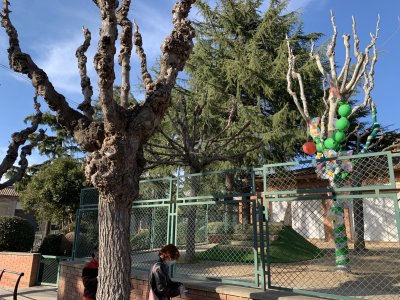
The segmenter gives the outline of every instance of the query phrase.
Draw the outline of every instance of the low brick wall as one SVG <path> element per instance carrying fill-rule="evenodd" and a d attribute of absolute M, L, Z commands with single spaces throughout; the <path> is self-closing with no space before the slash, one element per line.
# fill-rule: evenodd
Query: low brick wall
<path fill-rule="evenodd" d="M 0 252 L 0 269 L 6 269 L 17 272 L 22 272 L 24 273 L 19 284 L 19 288 L 25 288 L 33 286 L 36 284 L 40 260 L 40 254 L 33 253 L 5 252 Z M 14 287 L 18 276 L 13 274 L 4 273 L 2 278 L 0 282 L 0 287 Z"/>
<path fill-rule="evenodd" d="M 322 299 L 320 298 L 300 295 L 274 290 L 263 291 L 258 289 L 242 287 L 213 282 L 208 282 L 184 279 L 174 279 L 174 280 L 181 281 L 189 291 L 185 299 L 196 300 L 269 300 L 273 299 L 288 300 L 303 300 Z M 82 298 L 83 286 L 81 279 L 81 273 L 83 266 L 83 262 L 60 262 L 61 268 L 59 283 L 57 300 L 76 300 Z M 145 300 L 147 285 L 147 273 L 135 271 L 131 278 L 131 289 L 130 300 Z M 172 299 L 181 299 L 181 297 L 176 297 Z"/>

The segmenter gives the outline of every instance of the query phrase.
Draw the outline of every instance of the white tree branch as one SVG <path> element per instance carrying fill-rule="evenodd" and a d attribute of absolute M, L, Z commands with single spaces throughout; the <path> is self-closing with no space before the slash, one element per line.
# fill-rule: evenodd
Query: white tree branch
<path fill-rule="evenodd" d="M 331 17 L 331 21 L 334 33 L 333 34 L 331 39 L 331 43 L 328 45 L 326 54 L 328 58 L 330 63 L 331 75 L 333 82 L 336 83 L 337 81 L 336 67 L 335 56 L 335 51 L 337 35 L 337 28 L 335 22 L 335 18 L 332 10 L 330 11 Z"/>
<path fill-rule="evenodd" d="M 289 40 L 287 37 L 288 55 L 288 61 L 287 84 L 287 91 L 291 96 L 298 110 L 302 116 L 304 120 L 308 123 L 310 117 L 308 111 L 307 101 L 305 97 L 303 84 L 302 79 L 299 73 L 295 72 L 295 57 L 291 49 Z M 292 78 L 297 79 L 300 87 L 300 95 L 302 102 L 303 106 L 301 106 L 300 102 L 297 95 L 293 90 L 293 85 Z"/>

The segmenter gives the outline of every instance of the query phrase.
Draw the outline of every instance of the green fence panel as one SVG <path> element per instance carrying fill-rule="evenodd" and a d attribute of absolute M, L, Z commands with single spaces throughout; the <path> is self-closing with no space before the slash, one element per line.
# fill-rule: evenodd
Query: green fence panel
<path fill-rule="evenodd" d="M 241 200 L 209 201 L 199 201 L 187 203 L 177 203 L 176 235 L 175 242 L 181 252 L 181 258 L 176 266 L 174 276 L 179 277 L 204 279 L 247 286 L 259 287 L 260 245 L 258 241 L 259 230 L 258 225 L 257 204 L 256 200 L 240 199 Z"/>
<path fill-rule="evenodd" d="M 378 199 L 375 195 L 360 195 L 356 198 L 348 198 L 348 207 L 345 211 L 346 218 L 351 272 L 337 272 L 335 262 L 335 244 L 333 238 L 333 224 L 326 217 L 326 202 L 319 199 L 303 201 L 270 202 L 270 222 L 280 221 L 285 223 L 284 227 L 287 231 L 287 235 L 280 234 L 276 241 L 271 233 L 269 253 L 270 260 L 269 269 L 271 276 L 271 287 L 278 288 L 335 299 L 355 298 L 372 299 L 399 299 L 400 291 L 399 281 L 400 265 L 399 223 L 398 202 L 395 194 L 389 194 Z M 362 229 L 365 247 L 355 244 L 355 233 L 358 227 Z M 292 238 L 291 242 L 279 247 L 279 240 L 283 243 L 285 238 Z M 355 210 L 355 206 L 361 204 L 362 210 Z"/>
<path fill-rule="evenodd" d="M 40 261 L 37 281 L 39 285 L 43 285 L 58 286 L 59 275 L 60 269 L 60 265 L 59 265 L 61 261 L 69 260 L 72 258 L 68 257 L 60 256 L 56 256 L 42 255 L 40 259 Z"/>
<path fill-rule="evenodd" d="M 335 158 L 265 165 L 257 168 L 217 171 L 198 174 L 182 174 L 177 178 L 146 179 L 140 181 L 140 197 L 133 202 L 130 235 L 133 268 L 148 271 L 157 258 L 158 251 L 163 244 L 176 243 L 182 254 L 182 260 L 171 269 L 174 276 L 216 281 L 264 289 L 272 287 L 332 299 L 397 299 L 400 294 L 400 247 L 399 243 L 400 213 L 395 180 L 395 171 L 400 169 L 400 154 L 381 152 Z M 82 190 L 81 205 L 78 213 L 73 255 L 77 257 L 88 257 L 98 238 L 97 210 L 98 194 L 94 189 Z M 330 213 L 333 201 L 342 203 L 344 207 L 351 272 L 337 272 L 335 266 L 335 244 L 333 240 L 333 227 Z M 335 185 L 331 184 L 336 166 L 340 166 L 341 173 L 335 177 Z M 357 236 L 364 237 L 366 251 L 361 245 Z M 342 175 L 344 169 L 348 174 Z"/>

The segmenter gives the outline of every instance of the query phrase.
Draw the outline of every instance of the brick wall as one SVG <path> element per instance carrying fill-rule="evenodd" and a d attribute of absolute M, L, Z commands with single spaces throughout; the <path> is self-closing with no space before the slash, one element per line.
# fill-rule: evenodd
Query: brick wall
<path fill-rule="evenodd" d="M 25 274 L 21 278 L 19 285 L 20 288 L 26 288 L 35 285 L 37 279 L 38 271 L 40 260 L 40 254 L 12 252 L 0 252 L 0 269 L 5 269 L 17 272 L 22 272 Z M 14 287 L 18 276 L 13 274 L 4 273 L 2 278 L 0 282 L 0 287 Z"/>
<path fill-rule="evenodd" d="M 301 296 L 285 292 L 273 290 L 269 290 L 265 292 L 259 289 L 234 286 L 220 283 L 183 279 L 173 279 L 178 281 L 182 281 L 189 292 L 185 298 L 189 300 L 245 300 L 292 299 L 297 299 L 308 300 L 321 298 L 306 296 Z M 57 300 L 73 300 L 82 299 L 83 285 L 81 279 L 81 273 L 83 266 L 83 262 L 60 262 L 61 268 L 59 283 Z M 145 300 L 147 288 L 147 273 L 135 271 L 131 278 L 131 287 L 130 300 Z M 176 297 L 172 299 L 181 299 L 181 297 Z"/>

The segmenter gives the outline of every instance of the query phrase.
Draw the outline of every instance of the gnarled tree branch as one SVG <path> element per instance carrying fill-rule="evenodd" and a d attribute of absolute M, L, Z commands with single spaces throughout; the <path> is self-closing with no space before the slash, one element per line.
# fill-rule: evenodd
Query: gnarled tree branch
<path fill-rule="evenodd" d="M 91 38 L 91 34 L 88 29 L 83 27 L 82 29 L 84 34 L 84 43 L 78 48 L 76 52 L 76 56 L 78 59 L 78 66 L 81 80 L 81 84 L 82 92 L 84 99 L 82 103 L 78 105 L 78 109 L 80 109 L 89 120 L 92 121 L 94 112 L 94 110 L 91 104 L 91 98 L 93 95 L 93 90 L 89 76 L 87 74 L 87 70 L 86 66 L 87 60 L 85 53 L 88 49 L 90 45 Z"/>
<path fill-rule="evenodd" d="M 117 11 L 117 16 L 118 24 L 122 27 L 122 31 L 120 37 L 120 53 L 118 58 L 118 62 L 122 69 L 121 84 L 120 103 L 122 107 L 127 108 L 129 105 L 129 101 L 128 101 L 130 89 L 130 61 L 132 49 L 132 22 L 128 18 L 128 14 L 131 1 L 129 0 L 123 0 L 121 7 Z"/>
<path fill-rule="evenodd" d="M 104 128 L 106 133 L 113 134 L 121 129 L 125 125 L 123 121 L 121 107 L 114 101 L 113 86 L 115 80 L 114 61 L 114 57 L 116 50 L 115 44 L 118 34 L 116 12 L 118 1 L 116 0 L 99 0 L 98 2 L 101 13 L 102 23 L 100 31 L 100 36 L 97 53 L 95 54 L 94 61 L 95 68 L 98 75 L 99 98 L 104 118 Z"/>
<path fill-rule="evenodd" d="M 85 116 L 77 111 L 71 108 L 66 101 L 65 97 L 57 92 L 48 78 L 47 74 L 35 64 L 31 57 L 22 51 L 19 44 L 18 34 L 9 17 L 9 1 L 3 0 L 3 10 L 1 16 L 1 25 L 5 29 L 9 39 L 9 64 L 12 69 L 18 73 L 27 74 L 31 80 L 37 94 L 43 97 L 47 103 L 50 109 L 56 112 L 57 120 L 69 133 L 74 135 L 76 141 L 84 150 L 91 151 L 99 148 L 104 138 L 104 134 L 103 125 L 99 124 L 93 123 Z"/>
<path fill-rule="evenodd" d="M 134 21 L 134 43 L 136 47 L 136 52 L 138 55 L 140 60 L 142 79 L 146 92 L 147 93 L 149 93 L 151 89 L 152 85 L 152 79 L 150 73 L 148 72 L 146 55 L 142 46 L 143 45 L 142 38 L 142 37 L 139 31 L 138 25 Z"/>
<path fill-rule="evenodd" d="M 0 178 L 9 170 L 11 169 L 18 157 L 18 153 L 19 147 L 25 143 L 28 139 L 30 135 L 36 131 L 42 119 L 42 113 L 40 110 L 40 106 L 36 99 L 36 95 L 34 99 L 36 113 L 30 126 L 18 132 L 13 133 L 11 137 L 12 140 L 8 148 L 7 153 L 0 165 Z M 31 144 L 24 146 L 21 150 L 19 165 L 20 165 L 19 171 L 10 179 L 4 183 L 0 184 L 0 189 L 4 188 L 11 185 L 22 177 L 25 173 L 28 163 L 26 156 L 31 154 L 32 149 L 44 136 L 44 131 L 40 131 L 39 135 L 36 138 Z"/>

